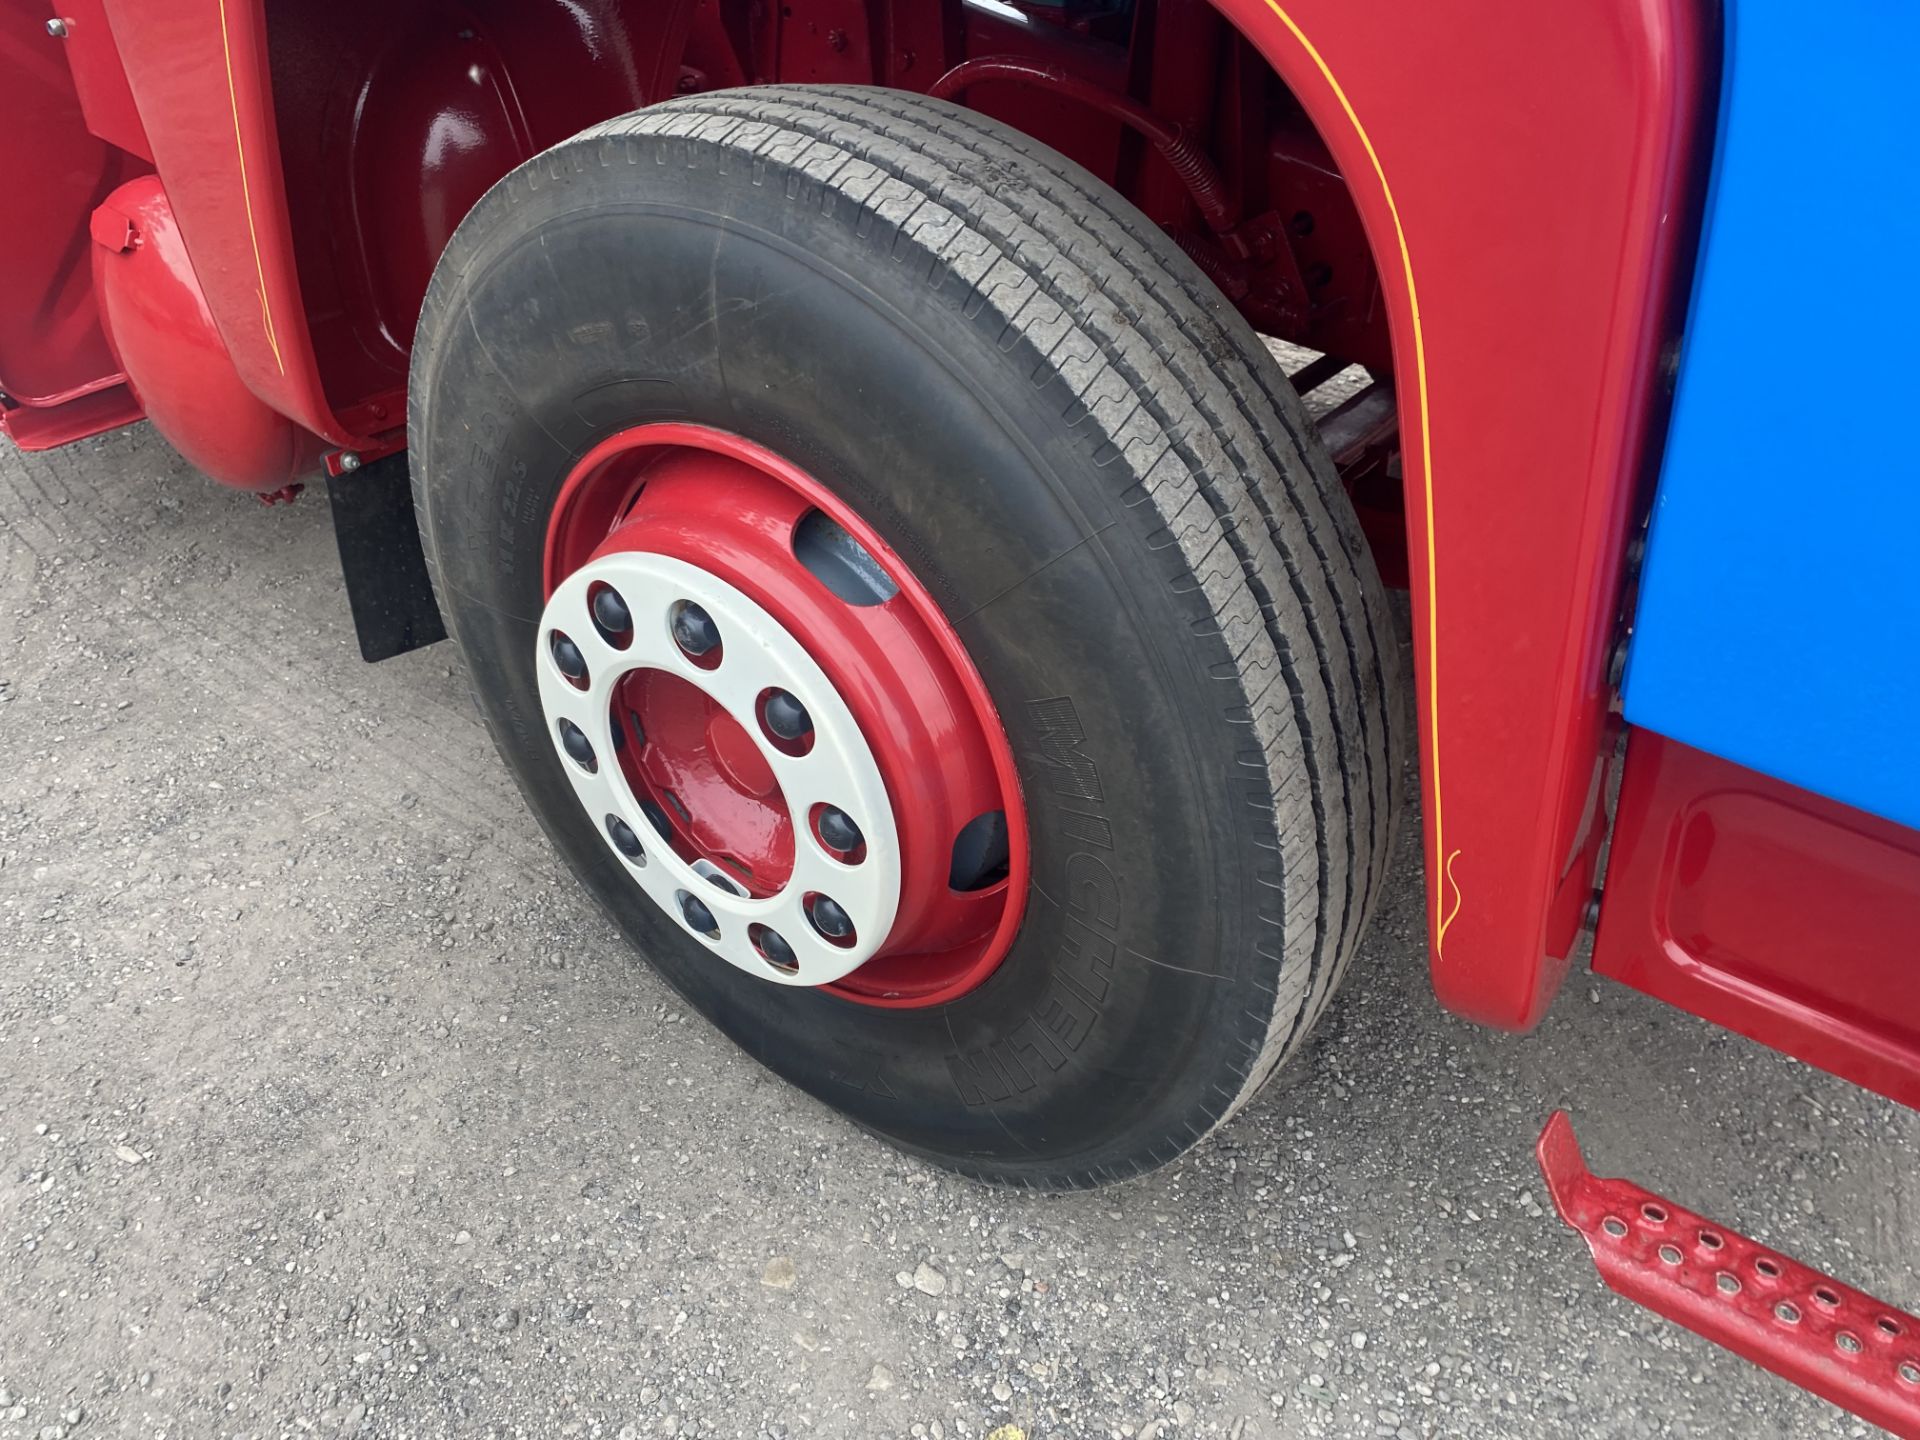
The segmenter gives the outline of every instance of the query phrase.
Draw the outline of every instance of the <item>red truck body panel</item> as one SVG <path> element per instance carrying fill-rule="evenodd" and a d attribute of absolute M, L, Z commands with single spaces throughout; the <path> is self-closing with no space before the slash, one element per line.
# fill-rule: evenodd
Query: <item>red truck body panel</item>
<path fill-rule="evenodd" d="M 87 241 L 90 211 L 119 184 L 150 169 L 141 156 L 113 146 L 87 129 L 74 71 L 59 46 L 45 35 L 46 7 L 27 0 L 6 0 L 0 8 L 0 131 L 9 137 L 7 165 L 11 218 L 0 226 L 0 275 L 6 276 L 6 302 L 0 305 L 0 386 L 10 402 L 4 416 L 6 432 L 25 449 L 44 449 L 138 419 L 141 414 L 98 321 Z"/>
<path fill-rule="evenodd" d="M 1594 956 L 1595 970 L 1915 1108 L 1920 1106 L 1920 983 L 1915 972 L 1920 920 L 1920 833 L 1649 732 L 1635 729 L 1630 738 Z"/>

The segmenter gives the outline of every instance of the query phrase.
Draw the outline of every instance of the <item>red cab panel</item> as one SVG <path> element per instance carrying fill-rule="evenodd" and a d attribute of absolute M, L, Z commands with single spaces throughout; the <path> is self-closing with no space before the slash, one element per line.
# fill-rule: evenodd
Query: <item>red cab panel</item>
<path fill-rule="evenodd" d="M 1920 1103 L 1920 834 L 1647 731 L 1632 732 L 1594 958 L 1595 970 L 1908 1105 Z"/>
<path fill-rule="evenodd" d="M 102 332 L 92 290 L 87 229 L 90 212 L 115 186 L 147 169 L 143 161 L 106 143 L 87 128 L 62 40 L 48 32 L 49 6 L 30 0 L 0 0 L 0 134 L 7 136 L 8 205 L 0 219 L 0 276 L 4 276 L 7 303 L 0 305 L 0 428 L 25 450 L 48 448 L 138 419 L 141 414 Z"/>
<path fill-rule="evenodd" d="M 65 55 L 72 74 L 86 128 L 102 140 L 152 165 L 152 151 L 107 17 L 105 0 L 61 0 L 59 11 Z"/>

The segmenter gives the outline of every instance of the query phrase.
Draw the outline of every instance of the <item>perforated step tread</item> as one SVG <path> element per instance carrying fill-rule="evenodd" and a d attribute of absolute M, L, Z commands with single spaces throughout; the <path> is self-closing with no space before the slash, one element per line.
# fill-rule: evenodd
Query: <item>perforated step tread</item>
<path fill-rule="evenodd" d="M 1537 1158 L 1557 1212 L 1585 1238 L 1604 1282 L 1623 1295 L 1906 1440 L 1920 1440 L 1920 1320 L 1669 1201 L 1625 1179 L 1595 1177 L 1587 1166 L 1567 1114 L 1557 1110 L 1545 1125 L 1536 1147 Z"/>

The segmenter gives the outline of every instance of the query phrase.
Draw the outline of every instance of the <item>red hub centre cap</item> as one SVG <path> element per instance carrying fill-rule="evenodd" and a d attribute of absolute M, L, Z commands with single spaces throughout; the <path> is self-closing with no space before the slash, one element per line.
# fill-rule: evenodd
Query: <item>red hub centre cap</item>
<path fill-rule="evenodd" d="M 697 426 L 651 425 L 614 435 L 581 458 L 563 485 L 550 522 L 537 674 L 556 749 L 577 795 L 642 891 L 727 962 L 776 983 L 827 986 L 848 999 L 893 1006 L 936 1004 L 967 992 L 999 965 L 1017 932 L 1026 889 L 1027 835 L 1011 755 L 998 716 L 958 636 L 911 573 L 861 518 L 809 475 L 743 438 Z"/>
<path fill-rule="evenodd" d="M 768 797 L 777 790 L 777 780 L 767 760 L 746 730 L 728 714 L 717 710 L 707 727 L 706 744 L 721 771 L 741 793 L 758 797 Z"/>

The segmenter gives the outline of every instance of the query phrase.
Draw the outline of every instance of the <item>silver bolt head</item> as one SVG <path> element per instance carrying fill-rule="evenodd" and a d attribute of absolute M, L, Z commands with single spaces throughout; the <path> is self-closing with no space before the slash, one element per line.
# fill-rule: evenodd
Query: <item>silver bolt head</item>
<path fill-rule="evenodd" d="M 66 38 L 70 33 L 68 20 L 56 17 L 46 21 L 46 30 L 49 35 L 55 38 Z"/>
<path fill-rule="evenodd" d="M 339 464 L 342 472 L 353 472 L 360 468 L 362 464 L 360 456 L 353 452 L 345 452 L 340 456 Z"/>

